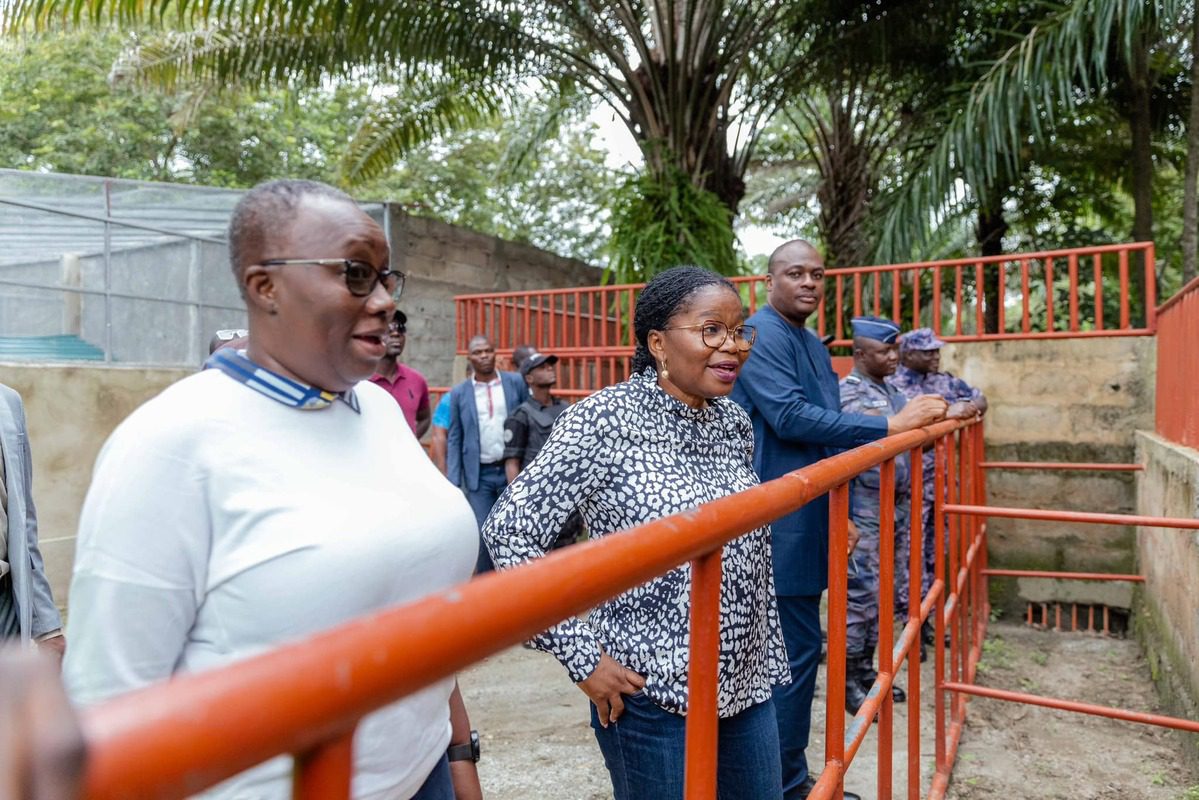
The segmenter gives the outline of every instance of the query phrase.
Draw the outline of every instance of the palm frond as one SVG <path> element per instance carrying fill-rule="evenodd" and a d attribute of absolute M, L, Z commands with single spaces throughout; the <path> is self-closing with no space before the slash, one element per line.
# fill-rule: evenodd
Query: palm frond
<path fill-rule="evenodd" d="M 963 200 L 961 182 L 976 189 L 990 186 L 1019 169 L 1021 147 L 1030 139 L 1042 139 L 1046 129 L 1053 127 L 1057 113 L 1071 113 L 1082 95 L 1092 93 L 1107 80 L 1107 60 L 1114 42 L 1127 55 L 1137 31 L 1166 29 L 1186 13 L 1187 0 L 1067 0 L 1040 4 L 1045 11 L 1038 23 L 986 69 L 985 74 L 963 93 L 963 100 L 934 142 L 924 149 L 906 185 L 891 195 L 875 257 L 881 264 L 903 258 L 928 234 L 935 220 L 953 212 Z"/>
<path fill-rule="evenodd" d="M 472 127 L 497 118 L 503 108 L 505 89 L 488 79 L 465 80 L 460 76 L 443 74 L 419 84 L 406 84 L 401 91 L 372 105 L 350 143 L 339 169 L 344 182 L 351 185 L 379 176 L 392 167 L 403 154 L 415 146 L 456 130 Z"/>

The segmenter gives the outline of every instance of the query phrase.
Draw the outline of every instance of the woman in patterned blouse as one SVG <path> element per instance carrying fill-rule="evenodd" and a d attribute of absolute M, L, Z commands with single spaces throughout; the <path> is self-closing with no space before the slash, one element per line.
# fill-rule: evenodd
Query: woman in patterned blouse
<path fill-rule="evenodd" d="M 741 299 L 733 286 L 718 275 L 697 267 L 678 267 L 659 274 L 643 290 L 636 308 L 634 373 L 628 380 L 600 391 L 563 412 L 538 457 L 520 473 L 495 506 L 484 527 L 484 538 L 498 567 L 509 567 L 546 554 L 566 518 L 577 508 L 593 539 L 684 511 L 759 483 L 752 467 L 753 441 L 749 418 L 728 396 L 753 343 L 754 331 L 743 326 Z M 570 619 L 533 639 L 535 646 L 556 656 L 590 699 L 592 724 L 612 779 L 616 800 L 672 800 L 682 798 L 691 582 L 690 564 L 686 564 L 598 606 L 584 619 Z M 774 592 L 768 528 L 760 528 L 728 543 L 723 550 L 718 712 L 719 716 L 718 797 L 763 800 L 781 797 L 778 739 L 770 686 L 789 681 Z"/>

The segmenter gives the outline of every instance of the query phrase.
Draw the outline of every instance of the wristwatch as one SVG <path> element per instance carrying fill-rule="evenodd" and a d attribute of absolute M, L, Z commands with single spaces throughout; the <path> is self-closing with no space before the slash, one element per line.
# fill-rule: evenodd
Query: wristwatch
<path fill-rule="evenodd" d="M 450 762 L 470 760 L 476 764 L 481 758 L 480 738 L 477 730 L 471 730 L 469 743 L 449 746 L 447 750 L 447 757 Z"/>

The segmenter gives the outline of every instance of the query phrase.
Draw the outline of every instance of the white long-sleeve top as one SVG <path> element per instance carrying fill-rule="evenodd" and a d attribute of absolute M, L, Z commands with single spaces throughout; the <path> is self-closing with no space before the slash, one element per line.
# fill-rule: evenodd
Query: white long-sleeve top
<path fill-rule="evenodd" d="M 340 401 L 320 410 L 301 410 L 279 403 L 214 369 L 178 382 L 140 408 L 117 428 L 100 453 L 82 513 L 71 594 L 66 682 L 74 701 L 89 704 L 184 673 L 223 666 L 382 608 L 418 598 L 469 578 L 476 557 L 477 525 L 461 491 L 450 485 L 422 452 L 396 403 L 382 390 L 365 382 L 356 387 L 361 414 Z M 367 716 L 355 733 L 354 797 L 401 799 L 412 797 L 447 747 L 450 733 L 447 702 L 454 683 L 448 679 Z M 290 758 L 276 758 L 215 788 L 211 796 L 241 800 L 290 796 Z"/>

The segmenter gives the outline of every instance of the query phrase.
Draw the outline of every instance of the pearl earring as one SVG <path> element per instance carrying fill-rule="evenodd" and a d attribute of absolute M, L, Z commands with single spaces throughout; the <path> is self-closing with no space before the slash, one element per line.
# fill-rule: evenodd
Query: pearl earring
<path fill-rule="evenodd" d="M 669 372 L 665 358 L 663 360 L 662 368 L 660 372 L 660 377 L 663 379 L 669 379 Z"/>

